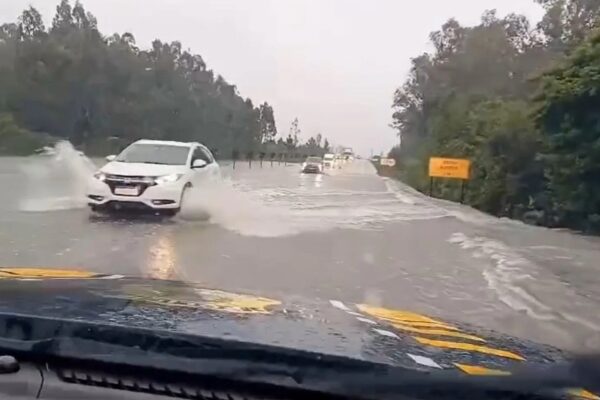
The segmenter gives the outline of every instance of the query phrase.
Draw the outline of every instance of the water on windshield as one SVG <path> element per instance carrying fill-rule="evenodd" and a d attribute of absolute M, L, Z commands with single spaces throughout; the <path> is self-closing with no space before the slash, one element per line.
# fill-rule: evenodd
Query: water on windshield
<path fill-rule="evenodd" d="M 257 307 L 247 297 L 226 298 L 219 291 L 206 314 L 231 313 L 239 319 L 219 318 L 204 325 L 185 324 L 175 311 L 164 318 L 186 332 L 218 327 L 234 339 L 272 338 L 272 344 L 309 348 L 315 343 L 287 332 L 270 332 L 267 320 L 274 315 L 289 324 L 301 322 L 308 333 L 323 335 L 323 347 L 354 357 L 375 357 L 365 347 L 372 342 L 418 347 L 412 352 L 471 357 L 469 366 L 492 347 L 548 345 L 573 352 L 593 352 L 600 348 L 600 174 L 598 169 L 600 128 L 600 3 L 582 0 L 456 1 L 386 2 L 282 2 L 230 1 L 227 6 L 184 0 L 175 12 L 169 2 L 151 2 L 115 10 L 103 2 L 14 0 L 0 11 L 0 266 L 90 270 L 101 274 L 181 281 L 229 292 L 253 294 L 268 305 Z M 479 332 L 496 333 L 507 339 L 500 345 L 486 341 Z M 139 301 L 140 286 L 130 285 L 122 297 Z M 304 302 L 325 307 L 331 314 L 313 312 Z M 202 147 L 177 146 L 175 142 L 200 142 Z M 106 156 L 119 154 L 111 164 Z"/>

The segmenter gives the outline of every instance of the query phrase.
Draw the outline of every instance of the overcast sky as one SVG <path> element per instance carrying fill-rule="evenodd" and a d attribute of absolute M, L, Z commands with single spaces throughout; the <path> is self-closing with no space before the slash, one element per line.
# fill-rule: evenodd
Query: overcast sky
<path fill-rule="evenodd" d="M 351 146 L 364 155 L 386 151 L 397 142 L 396 133 L 388 126 L 391 121 L 391 103 L 394 89 L 402 83 L 408 71 L 411 58 L 429 49 L 428 33 L 437 29 L 450 17 L 455 17 L 464 25 L 476 24 L 484 10 L 494 8 L 502 15 L 511 12 L 523 13 L 535 22 L 542 16 L 542 10 L 530 0 L 200 0 L 83 0 L 84 7 L 96 16 L 103 34 L 132 32 L 140 47 L 148 47 L 155 37 L 167 41 L 180 40 L 183 46 L 202 56 L 210 68 L 237 86 L 241 95 L 252 99 L 255 104 L 266 101 L 274 106 L 279 133 L 286 135 L 293 117 L 298 117 L 303 139 L 320 132 L 334 143 Z M 46 25 L 50 25 L 58 0 L 0 0 L 0 23 L 15 21 L 22 10 L 29 5 L 36 7 L 44 16 Z"/>

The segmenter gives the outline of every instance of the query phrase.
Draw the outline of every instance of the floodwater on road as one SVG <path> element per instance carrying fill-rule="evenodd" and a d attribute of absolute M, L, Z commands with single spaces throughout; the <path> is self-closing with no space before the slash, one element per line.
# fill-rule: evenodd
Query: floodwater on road
<path fill-rule="evenodd" d="M 23 158 L 0 158 L 0 184 L 3 194 L 0 204 L 0 266 L 29 266 L 83 268 L 91 271 L 200 282 L 206 286 L 238 291 L 251 290 L 274 296 L 285 294 L 382 305 L 470 323 L 570 350 L 587 352 L 600 348 L 600 239 L 567 232 L 529 226 L 519 222 L 495 218 L 457 204 L 427 197 L 398 182 L 377 176 L 370 162 L 361 159 L 322 175 L 302 175 L 298 165 L 259 164 L 223 164 L 223 182 L 195 190 L 182 213 L 174 218 L 93 218 L 85 206 L 84 183 L 97 166 L 84 157 L 75 157 L 67 150 L 63 155 Z"/>

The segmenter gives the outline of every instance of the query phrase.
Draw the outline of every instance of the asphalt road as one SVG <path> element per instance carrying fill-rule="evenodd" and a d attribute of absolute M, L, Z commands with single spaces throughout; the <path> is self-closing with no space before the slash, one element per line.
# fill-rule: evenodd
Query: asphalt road
<path fill-rule="evenodd" d="M 240 162 L 234 171 L 230 165 L 223 166 L 224 183 L 196 191 L 183 214 L 172 219 L 92 217 L 82 203 L 82 183 L 92 167 L 86 166 L 84 160 L 41 158 L 0 158 L 0 185 L 3 195 L 0 204 L 0 266 L 30 266 L 84 268 L 92 271 L 195 281 L 212 287 L 238 291 L 251 290 L 274 296 L 281 294 L 384 305 L 471 323 L 570 350 L 589 351 L 600 348 L 600 240 L 567 232 L 528 226 L 518 222 L 494 218 L 453 203 L 428 198 L 399 183 L 378 177 L 368 161 L 359 161 L 324 175 L 301 175 L 297 165 L 252 166 Z"/>

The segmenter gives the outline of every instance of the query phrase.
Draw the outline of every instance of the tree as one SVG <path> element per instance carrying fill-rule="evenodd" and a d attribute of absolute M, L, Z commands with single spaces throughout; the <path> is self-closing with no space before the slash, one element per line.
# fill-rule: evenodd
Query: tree
<path fill-rule="evenodd" d="M 300 139 L 301 129 L 300 131 L 298 118 L 296 117 L 292 122 L 290 128 L 290 134 L 293 139 L 293 146 L 296 147 L 298 146 Z"/>
<path fill-rule="evenodd" d="M 544 157 L 547 162 L 547 174 L 552 195 L 556 200 L 555 206 L 563 224 L 575 228 L 600 230 L 600 190 L 598 184 L 600 178 L 600 101 L 600 32 L 576 49 L 563 65 L 544 75 L 541 81 L 541 89 L 536 99 L 537 108 L 536 121 L 546 140 Z"/>
<path fill-rule="evenodd" d="M 97 28 L 97 22 L 95 17 L 91 14 L 86 12 L 84 8 L 80 2 L 76 1 L 75 5 L 73 8 L 72 13 L 73 21 L 76 27 L 82 30 L 89 30 Z"/>
<path fill-rule="evenodd" d="M 61 2 L 56 8 L 56 13 L 54 17 L 52 25 L 51 32 L 56 34 L 65 33 L 71 30 L 75 26 L 72 13 L 72 8 L 68 0 L 61 0 Z"/>
<path fill-rule="evenodd" d="M 592 30 L 600 26 L 600 3 L 596 0 L 535 0 L 545 8 L 546 12 L 538 27 L 544 36 L 548 44 L 553 51 L 563 52 L 568 50 L 581 43 Z"/>
<path fill-rule="evenodd" d="M 414 57 L 407 80 L 394 92 L 392 124 L 398 131 L 401 145 L 393 150 L 401 178 L 422 191 L 428 189 L 427 163 L 430 156 L 465 157 L 472 161 L 473 169 L 470 187 L 466 200 L 471 205 L 493 214 L 521 217 L 530 212 L 538 213 L 542 219 L 539 223 L 558 224 L 585 229 L 600 229 L 599 196 L 592 183 L 600 179 L 594 165 L 600 165 L 600 155 L 594 153 L 599 118 L 600 101 L 594 97 L 600 90 L 594 38 L 581 49 L 576 48 L 600 23 L 600 3 L 596 0 L 535 0 L 544 6 L 546 14 L 536 29 L 532 29 L 526 17 L 512 13 L 501 19 L 494 10 L 486 11 L 478 25 L 465 28 L 452 18 L 430 36 L 434 51 Z M 435 183 L 435 192 L 444 197 L 458 199 L 459 184 L 448 180 Z M 567 66 L 547 72 L 568 56 Z M 531 96 L 541 85 L 540 96 L 532 103 Z"/>
<path fill-rule="evenodd" d="M 266 102 L 265 102 L 259 106 L 259 119 L 261 139 L 264 142 L 273 142 L 277 134 L 277 130 L 274 115 L 273 108 Z"/>
<path fill-rule="evenodd" d="M 256 108 L 251 100 L 240 96 L 236 87 L 207 67 L 202 57 L 184 49 L 181 43 L 176 41 L 169 43 L 156 39 L 148 50 L 141 50 L 132 33 L 114 34 L 105 37 L 98 31 L 96 18 L 88 12 L 80 2 L 71 3 L 67 0 L 61 0 L 56 9 L 51 28 L 47 31 L 38 12 L 31 7 L 24 11 L 17 24 L 5 24 L 0 27 L 0 111 L 11 116 L 18 127 L 29 132 L 44 132 L 54 137 L 67 139 L 90 152 L 114 151 L 113 145 L 116 140 L 122 145 L 143 137 L 161 139 L 200 141 L 224 154 L 229 154 L 235 148 L 244 152 L 257 149 L 265 137 L 272 141 L 277 133 L 273 108 L 266 102 Z"/>
<path fill-rule="evenodd" d="M 294 139 L 291 134 L 288 134 L 288 135 L 285 142 L 286 146 L 288 149 L 292 149 L 295 147 L 294 140 Z"/>
<path fill-rule="evenodd" d="M 31 5 L 28 9 L 24 10 L 19 19 L 19 26 L 22 36 L 27 39 L 32 39 L 41 38 L 45 33 L 45 28 L 41 14 L 34 8 Z"/>

